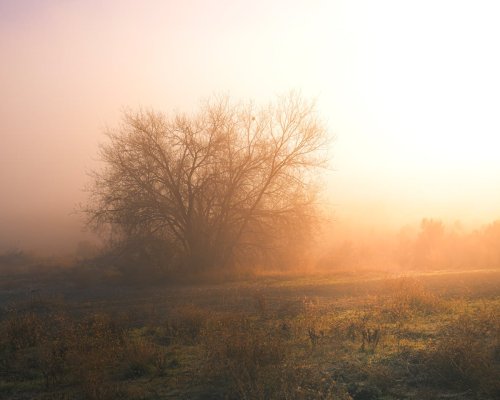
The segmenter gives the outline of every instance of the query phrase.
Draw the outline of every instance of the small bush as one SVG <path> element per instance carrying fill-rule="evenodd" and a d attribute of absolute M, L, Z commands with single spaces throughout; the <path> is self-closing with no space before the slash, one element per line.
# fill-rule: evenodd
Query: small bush
<path fill-rule="evenodd" d="M 157 346 L 143 338 L 135 338 L 127 340 L 124 350 L 123 357 L 124 368 L 123 377 L 125 379 L 136 379 L 148 374 L 155 361 L 155 357 L 157 356 Z"/>
<path fill-rule="evenodd" d="M 218 396 L 231 399 L 350 399 L 347 393 L 333 381 L 331 377 L 321 375 L 316 368 L 299 364 L 293 361 L 289 339 L 283 336 L 279 330 L 262 323 L 245 318 L 231 317 L 213 321 L 205 333 L 204 340 L 206 359 L 205 373 L 209 380 L 218 384 L 219 388 Z"/>
<path fill-rule="evenodd" d="M 57 340 L 43 344 L 38 350 L 38 366 L 44 378 L 46 388 L 49 388 L 62 381 L 63 377 L 66 372 L 68 365 L 68 344 L 63 340 Z"/>
<path fill-rule="evenodd" d="M 353 343 L 360 343 L 360 350 L 374 353 L 385 333 L 384 326 L 375 318 L 374 318 L 372 313 L 362 312 L 348 318 L 338 319 L 340 320 L 335 319 L 330 329 L 330 335 L 336 339 L 345 340 L 349 340 Z"/>
<path fill-rule="evenodd" d="M 43 320 L 40 317 L 33 313 L 29 312 L 30 313 L 22 313 L 14 315 L 6 321 L 5 321 L 3 329 L 7 342 L 13 350 L 18 350 L 35 346 L 42 341 L 42 339 L 45 333 Z"/>
<path fill-rule="evenodd" d="M 500 396 L 500 382 L 498 378 L 500 374 L 500 361 L 498 357 L 500 346 L 499 340 L 500 336 L 500 317 L 493 311 L 482 311 L 475 315 L 467 314 L 463 315 L 454 322 L 448 325 L 442 330 L 440 339 L 429 354 L 426 365 L 433 373 L 435 382 L 442 385 L 482 391 L 493 395 Z"/>
<path fill-rule="evenodd" d="M 94 400 L 117 400 L 126 398 L 126 394 L 119 384 L 107 380 L 99 370 L 90 370 L 81 377 L 80 386 L 80 391 L 85 399 Z"/>
<path fill-rule="evenodd" d="M 225 390 L 227 396 L 231 393 L 237 398 L 259 399 L 264 398 L 274 398 L 274 393 L 278 392 L 281 379 L 279 375 L 283 368 L 286 355 L 286 349 L 283 339 L 268 333 L 264 327 L 255 326 L 253 322 L 244 318 L 227 318 L 214 321 L 205 333 L 206 371 L 210 378 L 226 382 Z"/>
<path fill-rule="evenodd" d="M 427 315 L 437 312 L 442 311 L 444 306 L 440 298 L 426 289 L 418 280 L 411 278 L 402 278 L 389 282 L 386 291 L 390 293 L 388 296 L 382 298 L 382 311 L 387 314 L 392 321 L 399 321 L 408 319 L 416 313 Z"/>
<path fill-rule="evenodd" d="M 200 334 L 206 325 L 207 317 L 207 312 L 191 305 L 189 306 L 185 306 L 174 309 L 164 326 L 163 333 L 164 338 L 167 343 L 177 341 L 183 344 L 195 344 Z"/>
<path fill-rule="evenodd" d="M 166 351 L 161 347 L 157 346 L 155 350 L 153 356 L 153 363 L 155 375 L 161 377 L 165 375 L 168 367 L 175 365 L 176 362 L 174 358 L 169 364 L 169 358 Z"/>

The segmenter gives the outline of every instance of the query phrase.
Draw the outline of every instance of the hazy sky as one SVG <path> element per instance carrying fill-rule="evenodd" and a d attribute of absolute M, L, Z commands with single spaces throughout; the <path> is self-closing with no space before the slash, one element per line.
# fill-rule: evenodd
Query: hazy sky
<path fill-rule="evenodd" d="M 80 235 L 81 218 L 71 213 L 84 199 L 85 170 L 92 169 L 105 125 L 115 126 L 124 107 L 149 107 L 166 111 L 195 109 L 200 99 L 222 91 L 237 99 L 271 100 L 274 95 L 299 88 L 306 97 L 317 97 L 320 116 L 326 120 L 335 139 L 331 148 L 333 172 L 326 177 L 330 200 L 340 224 L 364 219 L 367 225 L 388 221 L 392 227 L 429 216 L 478 224 L 500 218 L 500 4 L 496 1 L 399 1 L 268 1 L 182 1 L 0 0 L 0 249 L 9 246 L 41 246 L 53 252 L 63 245 L 74 246 Z"/>

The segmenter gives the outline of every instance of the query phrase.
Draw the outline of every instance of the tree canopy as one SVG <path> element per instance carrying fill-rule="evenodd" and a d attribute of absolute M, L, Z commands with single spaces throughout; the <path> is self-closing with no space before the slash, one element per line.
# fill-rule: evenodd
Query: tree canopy
<path fill-rule="evenodd" d="M 314 104 L 292 93 L 265 107 L 231 102 L 228 98 L 216 98 L 204 103 L 195 115 L 178 114 L 171 116 L 152 111 L 125 112 L 120 128 L 106 132 L 109 140 L 101 145 L 100 156 L 104 168 L 93 172 L 90 201 L 85 210 L 93 227 L 111 226 L 122 243 L 134 241 L 144 247 L 154 243 L 164 253 L 164 268 L 203 269 L 258 262 L 283 250 L 301 234 L 306 238 L 315 213 L 316 185 L 316 169 L 325 163 L 324 151 L 327 138 L 325 127 L 317 117 Z"/>

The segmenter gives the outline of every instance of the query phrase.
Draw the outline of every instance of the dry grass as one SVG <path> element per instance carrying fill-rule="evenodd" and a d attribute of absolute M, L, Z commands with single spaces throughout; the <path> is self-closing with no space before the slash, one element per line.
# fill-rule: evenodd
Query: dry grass
<path fill-rule="evenodd" d="M 462 314 L 454 321 L 443 327 L 438 340 L 429 353 L 426 365 L 432 370 L 434 379 L 437 384 L 466 389 L 470 389 L 483 392 L 494 397 L 500 397 L 500 317 L 498 309 L 489 307 Z"/>
<path fill-rule="evenodd" d="M 404 278 L 375 285 L 372 294 L 345 293 L 341 298 L 314 295 L 328 292 L 323 288 L 316 291 L 308 282 L 306 296 L 298 282 L 283 288 L 264 286 L 245 291 L 240 288 L 217 286 L 218 292 L 186 290 L 185 298 L 163 304 L 134 304 L 133 300 L 119 307 L 117 312 L 104 311 L 100 307 L 117 303 L 100 302 L 98 307 L 81 309 L 48 302 L 42 307 L 11 306 L 0 315 L 0 397 L 8 399 L 38 398 L 55 399 L 169 399 L 173 398 L 252 399 L 415 399 L 452 398 L 491 399 L 499 396 L 500 354 L 500 298 L 490 291 L 457 300 L 445 297 L 427 286 L 427 282 Z M 120 313 L 131 308 L 135 307 L 126 319 L 119 317 Z"/>
<path fill-rule="evenodd" d="M 412 317 L 416 314 L 420 314 L 429 315 L 433 313 L 439 312 L 444 310 L 445 304 L 438 295 L 425 288 L 421 281 L 414 278 L 407 277 L 388 281 L 385 290 L 385 294 L 381 296 L 381 303 L 382 311 L 394 321 L 399 321 L 406 320 Z"/>
<path fill-rule="evenodd" d="M 277 327 L 271 324 L 267 324 L 258 319 L 235 317 L 227 317 L 213 320 L 205 333 L 204 340 L 205 353 L 206 357 L 205 366 L 206 376 L 213 382 L 226 382 L 217 394 L 223 398 L 242 399 L 351 399 L 346 390 L 336 384 L 333 379 L 323 376 L 317 368 L 297 363 L 293 356 L 292 339 L 288 328 L 282 324 Z"/>
<path fill-rule="evenodd" d="M 169 343 L 195 344 L 206 323 L 208 316 L 207 312 L 193 305 L 184 305 L 179 307 L 174 308 L 167 319 L 162 328 L 163 338 Z"/>

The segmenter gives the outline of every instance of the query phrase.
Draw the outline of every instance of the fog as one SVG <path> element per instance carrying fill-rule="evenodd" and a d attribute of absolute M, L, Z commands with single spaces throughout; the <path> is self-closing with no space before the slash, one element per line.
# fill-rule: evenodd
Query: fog
<path fill-rule="evenodd" d="M 82 240 L 95 240 L 92 234 L 83 230 L 84 216 L 76 210 L 88 199 L 84 188 L 89 182 L 87 172 L 98 167 L 97 154 L 106 126 L 118 126 L 123 108 L 153 108 L 167 113 L 197 109 L 200 100 L 221 92 L 233 98 L 263 103 L 291 89 L 299 89 L 306 98 L 316 98 L 319 116 L 326 121 L 331 136 L 330 167 L 324 172 L 322 201 L 326 216 L 331 220 L 326 230 L 338 242 L 385 234 L 397 235 L 401 228 L 409 225 L 417 233 L 423 218 L 442 220 L 448 227 L 459 220 L 467 233 L 500 219 L 499 107 L 500 103 L 499 55 L 494 51 L 500 31 L 498 24 L 498 7 L 494 2 L 480 1 L 472 8 L 465 3 L 424 1 L 412 6 L 395 1 L 371 2 L 367 1 L 265 2 L 160 2 L 106 1 L 67 2 L 50 1 L 0 2 L 0 181 L 0 251 L 15 248 L 29 249 L 41 254 L 72 253 Z"/>

